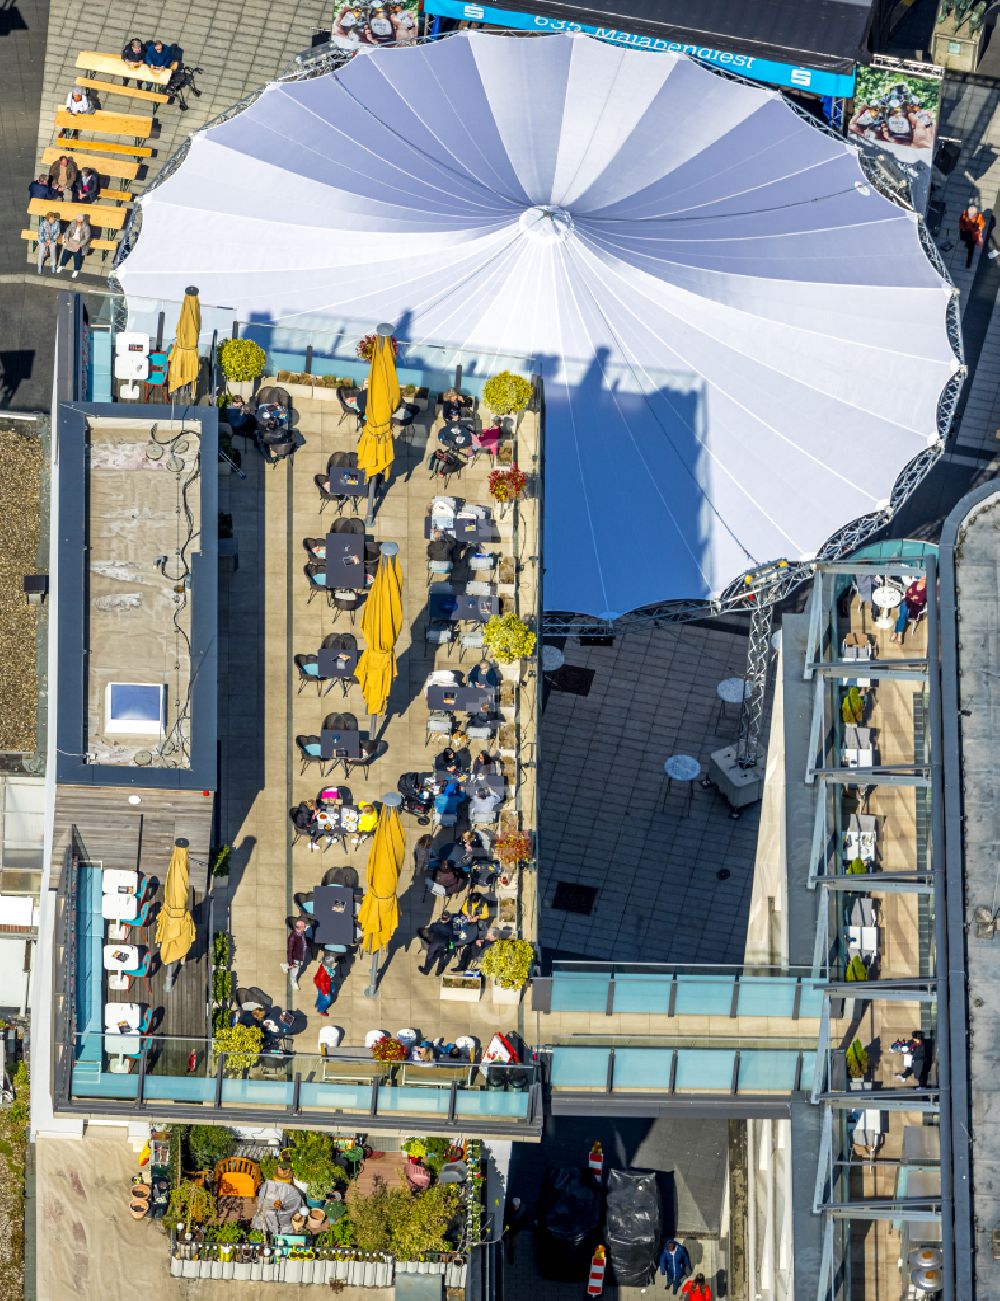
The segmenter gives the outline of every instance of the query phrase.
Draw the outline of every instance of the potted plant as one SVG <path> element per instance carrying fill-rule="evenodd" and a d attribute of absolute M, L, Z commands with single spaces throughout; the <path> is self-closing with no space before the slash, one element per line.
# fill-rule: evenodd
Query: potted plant
<path fill-rule="evenodd" d="M 365 335 L 359 340 L 356 351 L 359 358 L 370 363 L 374 355 L 377 334 L 370 333 Z M 394 360 L 397 355 L 397 339 L 391 335 L 390 342 Z"/>
<path fill-rule="evenodd" d="M 492 999 L 496 1003 L 516 1003 L 520 1000 L 522 990 L 529 978 L 534 958 L 534 946 L 527 941 L 518 939 L 497 940 L 486 950 L 479 964 L 483 973 L 491 978 Z"/>
<path fill-rule="evenodd" d="M 337 1186 L 346 1186 L 347 1180 L 341 1168 L 334 1162 L 332 1139 L 327 1135 L 313 1131 L 297 1131 L 292 1134 L 291 1143 L 290 1165 L 295 1181 L 304 1187 L 309 1202 L 320 1206 Z"/>
<path fill-rule="evenodd" d="M 484 655 L 495 660 L 504 676 L 516 681 L 520 674 L 520 661 L 532 655 L 536 644 L 536 636 L 519 617 L 516 613 L 492 616 L 485 625 L 483 637 Z"/>
<path fill-rule="evenodd" d="M 852 686 L 844 696 L 841 707 L 842 721 L 845 725 L 851 725 L 858 726 L 863 722 L 865 709 L 865 698 L 856 686 Z"/>
<path fill-rule="evenodd" d="M 262 1027 L 255 1025 L 249 1026 L 237 1024 L 233 1026 L 225 1026 L 213 1035 L 213 1050 L 217 1058 L 224 1053 L 223 1073 L 228 1077 L 240 1077 L 256 1063 L 262 1050 L 264 1037 Z"/>
<path fill-rule="evenodd" d="M 850 1079 L 864 1079 L 868 1073 L 869 1061 L 867 1052 L 860 1040 L 855 1039 L 846 1050 L 845 1061 L 847 1074 Z"/>
<path fill-rule="evenodd" d="M 285 370 L 279 370 L 276 377 L 278 381 L 286 390 L 290 396 L 296 396 L 304 398 L 312 398 L 315 379 L 311 374 L 302 372 L 293 372 Z"/>
<path fill-rule="evenodd" d="M 415 1164 L 419 1164 L 421 1160 L 427 1153 L 427 1147 L 424 1140 L 417 1138 L 411 1138 L 402 1143 L 402 1150 L 406 1155 L 410 1163 Z"/>
<path fill-rule="evenodd" d="M 857 983 L 861 983 L 867 981 L 868 977 L 868 972 L 864 962 L 860 955 L 854 954 L 851 958 L 846 968 L 845 975 L 846 982 Z"/>
<path fill-rule="evenodd" d="M 263 348 L 251 339 L 226 339 L 219 348 L 219 364 L 228 383 L 230 391 L 246 399 L 252 395 L 253 381 L 263 375 L 266 365 L 266 354 Z"/>
<path fill-rule="evenodd" d="M 494 842 L 494 851 L 503 866 L 512 868 L 529 859 L 532 851 L 532 840 L 529 833 L 522 831 L 516 831 L 501 835 Z"/>
<path fill-rule="evenodd" d="M 404 1044 L 399 1040 L 391 1036 L 386 1035 L 379 1039 L 372 1045 L 371 1052 L 374 1059 L 387 1064 L 394 1064 L 406 1060 L 407 1050 Z"/>
<path fill-rule="evenodd" d="M 522 411 L 530 402 L 533 392 L 533 387 L 530 381 L 521 376 L 505 370 L 487 380 L 483 387 L 482 402 L 497 417 L 516 414 Z"/>
<path fill-rule="evenodd" d="M 491 495 L 500 506 L 501 516 L 505 515 L 507 509 L 512 502 L 519 500 L 524 493 L 527 485 L 527 478 L 514 462 L 510 467 L 491 470 L 489 477 L 489 490 Z"/>

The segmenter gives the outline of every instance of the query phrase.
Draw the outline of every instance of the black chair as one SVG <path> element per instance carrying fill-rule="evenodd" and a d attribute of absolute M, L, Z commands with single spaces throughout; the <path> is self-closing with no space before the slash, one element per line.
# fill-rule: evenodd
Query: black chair
<path fill-rule="evenodd" d="M 420 408 L 414 404 L 403 403 L 403 414 L 396 414 L 391 418 L 391 423 L 400 434 L 404 441 L 410 439 L 414 426 L 415 418 L 420 412 Z"/>
<path fill-rule="evenodd" d="M 336 885 L 356 889 L 359 884 L 359 874 L 353 867 L 346 867 L 337 867 L 327 870 L 322 879 L 322 885 Z"/>
<path fill-rule="evenodd" d="M 360 745 L 361 755 L 358 759 L 347 758 L 344 763 L 345 775 L 349 777 L 352 770 L 360 768 L 363 773 L 364 780 L 368 780 L 369 766 L 376 759 L 379 746 L 377 741 L 362 739 Z"/>
<path fill-rule="evenodd" d="M 279 443 L 267 443 L 263 445 L 265 460 L 273 467 L 280 461 L 284 459 L 290 459 L 296 450 L 298 445 L 297 441 L 293 438 Z"/>
<path fill-rule="evenodd" d="M 365 531 L 365 525 L 363 520 L 357 517 L 336 519 L 331 526 L 331 532 L 337 533 L 356 534 L 364 535 Z"/>
<path fill-rule="evenodd" d="M 357 640 L 353 635 L 345 633 L 331 633 L 326 636 L 321 644 L 323 650 L 342 651 L 352 653 L 357 653 Z M 349 694 L 350 678 L 330 678 L 327 692 L 331 690 L 335 682 L 339 681 L 345 698 Z"/>
<path fill-rule="evenodd" d="M 291 404 L 288 392 L 281 387 L 272 385 L 264 387 L 258 391 L 255 402 L 257 406 L 271 404 L 279 406 L 290 411 Z"/>
<path fill-rule="evenodd" d="M 297 893 L 293 894 L 293 901 L 302 913 L 308 918 L 312 920 L 311 916 L 304 907 L 305 904 L 311 904 L 313 896 L 312 891 L 302 893 Z"/>
<path fill-rule="evenodd" d="M 349 591 L 345 589 L 335 589 L 331 596 L 331 605 L 334 611 L 334 620 L 341 613 L 350 613 L 352 625 L 354 624 L 356 612 L 365 599 L 367 593 L 360 591 Z"/>
<path fill-rule="evenodd" d="M 351 713 L 330 713 L 323 722 L 323 730 L 344 731 L 358 731 L 358 719 Z"/>
<path fill-rule="evenodd" d="M 301 763 L 300 775 L 304 775 L 308 767 L 312 764 L 319 764 L 321 777 L 324 775 L 324 762 L 320 753 L 321 737 L 311 734 L 300 734 L 295 736 L 295 743 L 299 752 Z M 311 753 L 306 747 L 312 747 L 315 752 Z"/>
<path fill-rule="evenodd" d="M 307 578 L 309 586 L 308 604 L 310 603 L 316 594 L 323 592 L 330 600 L 330 594 L 326 586 L 326 575 L 325 564 L 314 562 L 308 562 L 303 566 L 303 571 Z"/>
<path fill-rule="evenodd" d="M 269 995 L 258 987 L 238 987 L 236 991 L 236 1001 L 241 1010 L 258 1006 L 268 1012 L 273 1005 L 273 1000 Z"/>
<path fill-rule="evenodd" d="M 321 502 L 320 512 L 322 514 L 327 504 L 331 502 L 338 505 L 342 509 L 344 499 L 334 494 L 330 493 L 327 487 L 328 477 L 321 474 L 314 475 L 314 481 L 319 491 Z"/>
<path fill-rule="evenodd" d="M 302 539 L 302 544 L 309 554 L 312 562 L 320 563 L 320 558 L 316 553 L 318 547 L 325 547 L 326 540 L 325 537 L 307 537 Z"/>
<path fill-rule="evenodd" d="M 347 402 L 344 389 L 339 386 L 335 391 L 341 410 L 341 418 L 339 424 L 341 427 L 346 420 L 353 421 L 356 431 L 360 432 L 364 421 L 358 411 Z"/>
<path fill-rule="evenodd" d="M 295 654 L 292 659 L 298 672 L 298 685 L 297 694 L 301 693 L 305 686 L 310 683 L 316 686 L 318 696 L 323 694 L 322 683 L 327 680 L 320 676 L 318 669 L 318 659 L 316 655 Z M 309 666 L 312 666 L 312 672 L 309 671 Z"/>

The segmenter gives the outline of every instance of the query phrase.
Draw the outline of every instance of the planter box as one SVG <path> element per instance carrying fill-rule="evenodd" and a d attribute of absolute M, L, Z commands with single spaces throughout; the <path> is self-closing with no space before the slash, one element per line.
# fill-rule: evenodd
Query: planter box
<path fill-rule="evenodd" d="M 251 1272 L 253 1268 L 252 1264 L 248 1262 L 238 1262 L 234 1264 L 233 1276 L 236 1280 L 245 1281 L 249 1281 L 252 1276 Z"/>
<path fill-rule="evenodd" d="M 514 660 L 513 662 L 507 663 L 499 663 L 499 668 L 502 678 L 508 682 L 520 682 L 523 660 Z M 513 588 L 509 594 L 513 597 Z"/>
<path fill-rule="evenodd" d="M 491 979 L 490 983 L 491 993 L 491 999 L 494 1004 L 507 1005 L 516 1005 L 520 1003 L 524 987 L 513 989 L 506 989 Z"/>
<path fill-rule="evenodd" d="M 439 990 L 439 996 L 441 1000 L 449 1001 L 480 1002 L 482 994 L 482 980 L 479 976 L 463 978 L 455 976 L 446 976 L 441 979 Z"/>
<path fill-rule="evenodd" d="M 254 381 L 235 381 L 227 380 L 223 375 L 223 380 L 225 384 L 226 391 L 232 395 L 240 397 L 247 401 L 252 397 L 254 385 Z"/>

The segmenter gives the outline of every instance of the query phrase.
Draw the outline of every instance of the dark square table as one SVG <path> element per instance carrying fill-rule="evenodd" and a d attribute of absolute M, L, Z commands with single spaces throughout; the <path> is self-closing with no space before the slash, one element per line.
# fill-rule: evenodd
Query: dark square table
<path fill-rule="evenodd" d="M 335 678 L 349 681 L 353 678 L 360 655 L 358 651 L 342 651 L 320 648 L 317 653 L 318 669 L 320 678 Z"/>
<path fill-rule="evenodd" d="M 360 735 L 360 730 L 346 730 L 338 731 L 323 729 L 321 733 L 321 758 L 325 761 L 344 758 L 351 759 L 357 759 L 361 758 Z"/>
<path fill-rule="evenodd" d="M 473 622 L 484 623 L 499 612 L 499 601 L 497 596 L 473 596 L 463 593 L 433 594 L 429 597 L 429 612 L 431 621 L 460 622 Z"/>
<path fill-rule="evenodd" d="M 352 947 L 357 943 L 355 939 L 356 927 L 354 909 L 354 890 L 345 886 L 318 886 L 313 891 L 313 916 L 315 920 L 314 941 L 321 944 L 336 944 Z"/>
<path fill-rule="evenodd" d="M 469 543 L 499 542 L 499 534 L 492 518 L 475 517 L 468 519 L 461 519 L 456 515 L 453 528 L 440 530 L 445 534 L 453 536 L 458 542 Z M 431 516 L 427 515 L 424 522 L 425 538 L 430 539 L 432 528 Z"/>
<path fill-rule="evenodd" d="M 342 495 L 357 498 L 367 493 L 367 477 L 365 472 L 355 467 L 346 466 L 328 467 L 329 487 L 330 495 Z"/>
<path fill-rule="evenodd" d="M 363 533 L 332 533 L 327 533 L 325 566 L 327 591 L 331 592 L 338 588 L 361 592 L 366 586 L 364 559 L 365 538 Z"/>
<path fill-rule="evenodd" d="M 473 776 L 468 777 L 465 787 L 471 798 L 479 786 L 485 786 L 502 801 L 505 797 L 506 789 L 505 777 L 498 774 L 482 772 Z"/>
<path fill-rule="evenodd" d="M 496 705 L 496 693 L 494 689 L 475 686 L 440 686 L 434 685 L 427 689 L 427 703 L 431 710 L 457 711 L 470 713 L 493 712 Z"/>

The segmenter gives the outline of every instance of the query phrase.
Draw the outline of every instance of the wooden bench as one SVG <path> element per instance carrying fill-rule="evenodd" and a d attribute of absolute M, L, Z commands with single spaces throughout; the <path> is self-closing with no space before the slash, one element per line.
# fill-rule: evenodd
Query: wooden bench
<path fill-rule="evenodd" d="M 99 199 L 106 201 L 131 203 L 133 198 L 132 193 L 129 189 L 103 188 L 99 192 Z"/>
<path fill-rule="evenodd" d="M 150 158 L 153 154 L 152 148 L 146 146 L 132 145 L 126 145 L 89 139 L 81 141 L 74 138 L 59 136 L 56 141 L 57 150 L 57 157 L 63 153 L 70 153 L 82 143 L 87 150 L 96 151 L 103 153 L 122 155 L 138 158 Z"/>
<path fill-rule="evenodd" d="M 65 130 L 76 130 L 103 135 L 128 136 L 137 141 L 148 139 L 152 132 L 153 118 L 135 114 L 118 113 L 107 110 L 97 110 L 87 114 L 75 114 L 64 108 L 56 112 L 56 127 Z"/>
<path fill-rule="evenodd" d="M 120 85 L 114 83 L 83 77 L 76 77 L 75 85 L 107 94 L 114 94 L 151 102 L 154 106 L 153 112 L 156 112 L 155 106 L 168 102 L 168 95 L 158 92 Z"/>
<path fill-rule="evenodd" d="M 78 151 L 74 148 L 61 149 L 53 146 L 43 150 L 43 162 L 49 166 L 65 154 L 69 154 L 81 169 L 86 166 L 92 167 L 99 175 L 126 180 L 133 180 L 137 179 L 140 163 L 109 157 L 103 157 Z"/>
<path fill-rule="evenodd" d="M 86 204 L 37 198 L 29 200 L 28 211 L 29 216 L 43 217 L 50 212 L 56 212 L 61 221 L 69 221 L 79 215 L 87 216 L 92 227 L 120 231 L 123 227 L 129 211 L 126 207 L 98 203 Z"/>
<path fill-rule="evenodd" d="M 166 86 L 176 62 L 168 68 L 158 69 L 149 68 L 145 65 L 135 68 L 127 64 L 117 55 L 112 55 L 94 51 L 83 51 L 78 54 L 75 66 L 83 70 L 130 79 L 139 80 L 159 86 Z"/>
<path fill-rule="evenodd" d="M 118 240 L 92 238 L 90 245 L 91 252 L 101 252 L 103 261 L 109 252 L 114 252 L 118 244 Z M 32 230 L 21 230 L 20 237 L 32 244 L 37 244 L 38 240 L 37 232 Z"/>

